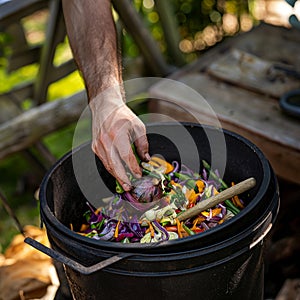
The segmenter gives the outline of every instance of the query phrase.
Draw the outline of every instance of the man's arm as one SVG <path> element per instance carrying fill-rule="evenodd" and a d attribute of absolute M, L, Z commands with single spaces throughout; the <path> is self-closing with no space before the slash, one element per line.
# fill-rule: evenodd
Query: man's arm
<path fill-rule="evenodd" d="M 119 63 L 117 46 L 116 31 L 111 9 L 111 2 L 107 0 L 62 0 L 63 8 L 67 31 L 74 58 L 84 79 L 86 87 L 93 120 L 92 128 L 93 132 L 92 149 L 102 161 L 107 170 L 118 180 L 125 190 L 130 190 L 130 182 L 127 176 L 123 163 L 125 163 L 134 176 L 141 177 L 141 171 L 138 165 L 131 147 L 131 143 L 134 143 L 138 154 L 142 160 L 148 160 L 149 158 L 145 126 L 133 112 L 126 106 L 123 92 L 121 70 Z"/>

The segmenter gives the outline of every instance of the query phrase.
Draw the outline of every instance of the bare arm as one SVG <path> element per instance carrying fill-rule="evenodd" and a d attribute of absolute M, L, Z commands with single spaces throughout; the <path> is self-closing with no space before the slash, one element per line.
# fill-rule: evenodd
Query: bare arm
<path fill-rule="evenodd" d="M 129 170 L 137 177 L 141 177 L 141 172 L 131 148 L 131 143 L 135 144 L 138 153 L 142 160 L 148 160 L 149 158 L 145 126 L 130 109 L 126 106 L 123 92 L 121 70 L 119 64 L 115 26 L 111 9 L 111 4 L 109 0 L 62 0 L 67 31 L 75 61 L 84 78 L 93 119 L 93 136 L 92 147 L 94 151 L 102 161 L 107 170 L 119 181 L 125 190 L 130 190 L 130 182 L 126 175 L 124 164 L 128 166 Z"/>

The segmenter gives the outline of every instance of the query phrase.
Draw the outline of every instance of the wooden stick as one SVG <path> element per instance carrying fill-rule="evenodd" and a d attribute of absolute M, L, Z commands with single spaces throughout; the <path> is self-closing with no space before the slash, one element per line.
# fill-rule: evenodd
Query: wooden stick
<path fill-rule="evenodd" d="M 252 188 L 256 185 L 256 180 L 252 177 L 251 177 L 235 185 L 230 187 L 216 195 L 215 195 L 200 202 L 193 207 L 187 210 L 178 216 L 179 221 L 182 221 L 195 216 L 202 212 L 219 204 L 227 199 L 229 199 L 236 195 L 240 194 Z"/>

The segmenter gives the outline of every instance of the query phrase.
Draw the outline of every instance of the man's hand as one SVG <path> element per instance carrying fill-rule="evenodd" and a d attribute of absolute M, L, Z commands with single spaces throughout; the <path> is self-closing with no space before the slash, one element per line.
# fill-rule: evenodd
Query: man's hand
<path fill-rule="evenodd" d="M 92 127 L 93 134 L 92 149 L 101 160 L 106 168 L 119 182 L 125 191 L 131 190 L 131 184 L 126 173 L 126 166 L 135 178 L 140 178 L 142 174 L 131 145 L 134 144 L 137 153 L 140 159 L 147 162 L 150 158 L 148 151 L 148 144 L 145 126 L 142 122 L 122 100 L 121 96 L 112 95 L 116 93 L 106 92 L 100 98 L 107 97 L 107 100 L 97 98 L 90 102 L 90 106 L 92 113 L 93 122 Z"/>

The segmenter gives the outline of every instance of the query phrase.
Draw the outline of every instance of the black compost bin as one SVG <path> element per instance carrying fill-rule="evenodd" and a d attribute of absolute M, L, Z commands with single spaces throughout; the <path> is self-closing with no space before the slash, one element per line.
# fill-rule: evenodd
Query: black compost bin
<path fill-rule="evenodd" d="M 76 229 L 80 226 L 82 215 L 86 209 L 86 199 L 93 203 L 110 194 L 110 190 L 114 185 L 114 180 L 107 174 L 98 158 L 92 153 L 89 142 L 69 153 L 57 162 L 44 178 L 40 190 L 41 218 L 46 227 L 49 239 L 53 250 L 43 248 L 39 245 L 33 245 L 64 263 L 67 278 L 74 298 L 83 300 L 92 299 L 200 299 L 224 300 L 229 299 L 258 300 L 263 299 L 263 288 L 264 282 L 263 261 L 264 239 L 272 226 L 277 214 L 279 205 L 279 196 L 276 178 L 269 163 L 261 151 L 249 141 L 234 133 L 206 126 L 186 123 L 148 125 L 147 129 L 150 146 L 150 154 L 160 154 L 170 161 L 175 159 L 194 169 L 201 167 L 201 159 L 206 160 L 221 171 L 224 180 L 238 182 L 253 176 L 257 183 L 253 189 L 242 195 L 247 207 L 233 218 L 216 227 L 197 235 L 175 240 L 149 244 L 124 244 L 105 241 L 98 241 L 84 237 L 70 230 L 70 222 Z M 100 178 L 104 178 L 108 188 Z"/>

